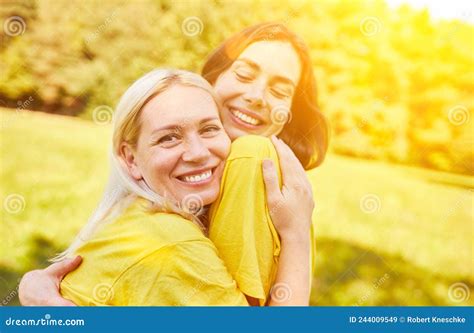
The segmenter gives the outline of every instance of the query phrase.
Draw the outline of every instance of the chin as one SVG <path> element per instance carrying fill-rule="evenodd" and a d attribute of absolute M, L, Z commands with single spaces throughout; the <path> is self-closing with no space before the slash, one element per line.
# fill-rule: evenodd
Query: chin
<path fill-rule="evenodd" d="M 177 196 L 182 199 L 178 200 L 183 204 L 189 203 L 192 204 L 196 204 L 203 207 L 211 204 L 216 201 L 219 195 L 219 184 L 216 186 L 212 186 L 208 188 L 200 190 L 190 191 L 188 190 Z"/>
<path fill-rule="evenodd" d="M 219 191 L 216 191 L 212 193 L 207 193 L 202 195 L 201 197 L 203 202 L 203 205 L 206 206 L 211 204 L 217 200 L 219 193 Z"/>
<path fill-rule="evenodd" d="M 242 130 L 238 129 L 234 127 L 233 126 L 230 130 L 226 130 L 228 135 L 231 140 L 232 141 L 233 141 L 238 138 L 242 136 L 248 135 L 251 133 L 248 133 Z"/>
<path fill-rule="evenodd" d="M 200 195 L 202 199 L 204 206 L 209 205 L 213 203 L 218 199 L 220 191 L 220 184 L 223 172 L 224 167 L 224 163 L 218 169 L 216 176 L 217 176 L 209 187 L 202 191 Z"/>

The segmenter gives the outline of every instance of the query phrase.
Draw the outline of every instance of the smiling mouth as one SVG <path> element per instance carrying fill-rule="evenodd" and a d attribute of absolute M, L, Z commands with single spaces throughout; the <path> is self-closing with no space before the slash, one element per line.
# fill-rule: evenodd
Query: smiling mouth
<path fill-rule="evenodd" d="M 229 106 L 229 110 L 235 121 L 240 124 L 246 125 L 250 127 L 257 127 L 263 124 L 264 123 L 260 120 L 252 116 L 237 109 L 230 107 Z"/>
<path fill-rule="evenodd" d="M 189 184 L 199 184 L 204 183 L 209 180 L 212 176 L 215 170 L 215 168 L 211 169 L 209 169 L 195 174 L 191 174 L 175 177 L 182 182 Z"/>

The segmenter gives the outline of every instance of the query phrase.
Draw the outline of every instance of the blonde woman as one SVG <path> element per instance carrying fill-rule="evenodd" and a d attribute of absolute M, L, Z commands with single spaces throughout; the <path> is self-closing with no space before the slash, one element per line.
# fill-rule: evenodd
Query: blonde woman
<path fill-rule="evenodd" d="M 233 154 L 245 156 L 249 150 L 248 142 L 259 145 L 260 138 L 246 137 L 236 141 L 232 148 L 219 118 L 218 103 L 209 84 L 196 74 L 174 70 L 156 70 L 139 79 L 125 92 L 116 109 L 114 124 L 110 180 L 103 198 L 96 212 L 71 246 L 61 257 L 79 254 L 85 259 L 79 268 L 65 277 L 60 286 L 62 296 L 79 305 L 248 305 L 247 299 L 227 270 L 214 245 L 202 230 L 206 228 L 206 220 L 188 209 L 186 200 L 192 196 L 199 198 L 206 207 L 217 199 L 225 162 L 230 149 L 234 150 Z M 309 297 L 309 242 L 301 241 L 309 231 L 311 208 L 305 222 L 278 218 L 273 221 L 283 241 L 276 284 L 285 283 L 292 291 L 292 297 L 284 302 L 270 300 L 268 305 L 306 305 Z M 276 174 L 266 170 L 270 196 L 277 196 L 280 191 Z M 276 143 L 284 154 L 288 153 L 281 143 Z M 268 142 L 262 141 L 261 147 L 268 147 Z"/>

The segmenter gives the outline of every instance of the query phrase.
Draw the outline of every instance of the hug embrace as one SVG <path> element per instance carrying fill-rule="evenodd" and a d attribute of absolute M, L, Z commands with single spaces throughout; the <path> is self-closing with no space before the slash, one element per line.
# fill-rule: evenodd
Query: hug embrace
<path fill-rule="evenodd" d="M 316 84 L 308 49 L 300 38 L 280 23 L 264 23 L 247 28 L 222 43 L 210 56 L 204 65 L 201 75 L 177 69 L 156 69 L 135 81 L 121 97 L 114 114 L 110 176 L 105 192 L 96 210 L 69 248 L 55 259 L 56 263 L 45 269 L 26 273 L 20 285 L 20 299 L 23 305 L 163 305 L 254 305 L 259 306 L 308 305 L 315 259 L 315 238 L 312 217 L 314 205 L 311 186 L 304 171 L 321 165 L 328 147 L 328 125 L 317 104 Z"/>

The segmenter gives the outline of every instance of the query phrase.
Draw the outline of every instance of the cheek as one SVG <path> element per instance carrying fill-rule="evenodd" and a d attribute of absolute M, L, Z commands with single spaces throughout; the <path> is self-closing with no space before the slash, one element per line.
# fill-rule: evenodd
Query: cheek
<path fill-rule="evenodd" d="M 232 78 L 232 74 L 227 73 L 220 76 L 214 85 L 214 89 L 219 98 L 224 102 L 230 98 L 232 98 L 241 93 L 239 87 L 239 82 Z"/>
<path fill-rule="evenodd" d="M 218 137 L 214 138 L 213 142 L 212 140 L 212 146 L 208 149 L 213 152 L 213 154 L 220 158 L 223 161 L 225 161 L 230 152 L 231 141 L 229 137 L 227 135 L 223 134 Z"/>
<path fill-rule="evenodd" d="M 150 187 L 156 192 L 160 194 L 166 192 L 170 192 L 169 183 L 171 177 L 179 157 L 175 154 L 169 152 L 163 151 L 165 152 L 156 152 L 151 155 L 148 159 L 143 167 L 146 170 L 145 175 L 145 179 Z"/>
<path fill-rule="evenodd" d="M 284 127 L 291 119 L 291 101 L 284 101 L 277 99 L 270 99 L 269 101 L 268 116 L 269 122 L 260 135 L 265 136 L 277 135 L 282 131 Z"/>

